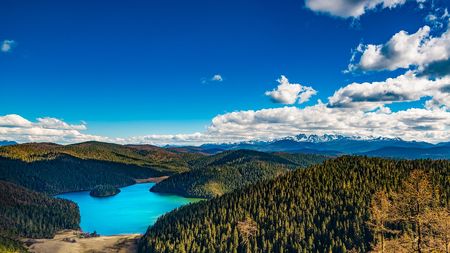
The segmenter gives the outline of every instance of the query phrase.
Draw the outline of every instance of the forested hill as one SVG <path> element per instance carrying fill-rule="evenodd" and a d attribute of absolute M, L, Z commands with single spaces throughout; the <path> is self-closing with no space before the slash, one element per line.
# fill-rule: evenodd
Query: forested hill
<path fill-rule="evenodd" d="M 192 161 L 192 170 L 184 173 L 174 175 L 154 186 L 151 190 L 157 192 L 172 193 L 189 197 L 196 197 L 209 198 L 220 195 L 262 180 L 273 178 L 284 173 L 289 170 L 297 168 L 304 167 L 324 161 L 328 157 L 320 155 L 290 154 L 284 153 L 269 153 L 247 150 L 237 150 L 235 151 L 228 151 L 212 156 L 205 157 Z"/>
<path fill-rule="evenodd" d="M 104 161 L 120 163 L 150 168 L 166 174 L 170 174 L 188 170 L 188 162 L 202 156 L 201 154 L 183 153 L 174 152 L 154 146 L 148 145 L 122 145 L 109 143 L 95 142 L 87 142 L 69 145 L 61 145 L 50 143 L 30 143 L 14 145 L 10 146 L 0 147 L 0 157 L 15 159 L 19 159 L 26 162 L 30 162 L 46 160 L 52 160 L 64 155 L 68 155 L 82 159 Z"/>
<path fill-rule="evenodd" d="M 371 158 L 343 156 L 303 170 L 295 170 L 277 178 L 226 194 L 220 197 L 183 207 L 161 217 L 154 226 L 150 227 L 140 244 L 140 252 L 297 252 L 365 252 L 369 252 L 373 238 L 366 222 L 369 218 L 371 200 L 375 192 L 382 190 L 396 190 L 401 187 L 401 182 L 414 170 L 420 169 L 430 174 L 433 184 L 441 187 L 440 195 L 444 203 L 450 203 L 450 162 L 426 160 L 410 161 L 400 161 Z"/>
<path fill-rule="evenodd" d="M 32 162 L 26 162 L 18 160 L 0 157 L 0 180 L 9 181 L 36 191 L 51 194 L 73 191 L 89 190 L 93 189 L 96 185 L 107 184 L 119 187 L 134 184 L 136 179 L 163 176 L 162 172 L 148 168 L 134 165 L 94 160 L 87 160 L 78 158 L 68 155 L 59 155 L 51 160 L 39 160 Z"/>
<path fill-rule="evenodd" d="M 276 164 L 284 165 L 288 167 L 294 168 L 300 166 L 306 166 L 318 160 L 326 159 L 326 157 L 321 155 L 308 155 L 300 154 L 278 153 L 270 153 L 243 149 L 241 150 L 226 151 L 210 156 L 205 156 L 195 160 L 191 162 L 193 168 L 202 168 L 210 166 L 215 166 L 230 165 L 241 164 L 258 161 L 259 162 L 266 162 Z"/>
<path fill-rule="evenodd" d="M 36 191 L 54 194 L 71 191 L 91 190 L 97 185 L 107 184 L 116 187 L 121 187 L 135 183 L 135 179 L 139 179 L 163 176 L 189 170 L 189 163 L 193 160 L 204 156 L 200 154 L 180 153 L 174 153 L 161 148 L 149 145 L 122 145 L 97 142 L 86 142 L 66 146 L 50 143 L 31 143 L 0 147 L 0 180 L 9 181 Z"/>
<path fill-rule="evenodd" d="M 0 252 L 8 250 L 17 250 L 21 248 L 20 243 L 14 243 L 14 239 L 18 237 L 45 238 L 51 238 L 55 232 L 64 229 L 79 229 L 80 216 L 77 205 L 71 201 L 53 198 L 41 193 L 34 192 L 14 184 L 0 180 Z"/>

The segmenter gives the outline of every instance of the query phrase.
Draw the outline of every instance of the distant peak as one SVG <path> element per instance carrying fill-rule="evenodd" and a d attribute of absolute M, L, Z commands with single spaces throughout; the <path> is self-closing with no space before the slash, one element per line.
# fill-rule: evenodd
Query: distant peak
<path fill-rule="evenodd" d="M 305 134 L 297 134 L 299 135 L 285 137 L 280 139 L 275 140 L 273 141 L 286 140 L 290 140 L 298 142 L 320 143 L 341 140 L 347 140 L 376 141 L 402 141 L 402 139 L 397 137 L 396 138 L 384 137 L 378 136 L 380 137 L 366 136 L 348 136 L 331 134 L 327 134 L 319 135 L 313 134 L 309 135 Z"/>

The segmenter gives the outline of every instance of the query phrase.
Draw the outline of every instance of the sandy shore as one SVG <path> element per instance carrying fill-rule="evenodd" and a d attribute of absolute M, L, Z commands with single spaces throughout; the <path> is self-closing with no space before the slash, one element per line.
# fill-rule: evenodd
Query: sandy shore
<path fill-rule="evenodd" d="M 136 183 L 147 183 L 149 182 L 154 183 L 158 183 L 168 178 L 168 176 L 162 176 L 160 177 L 154 177 L 143 179 L 135 179 Z"/>
<path fill-rule="evenodd" d="M 111 236 L 104 236 L 89 238 L 78 238 L 79 231 L 68 230 L 57 233 L 53 239 L 25 239 L 23 240 L 28 247 L 30 252 L 41 253 L 119 253 L 133 253 L 137 252 L 137 242 L 141 235 L 139 234 L 135 234 Z"/>

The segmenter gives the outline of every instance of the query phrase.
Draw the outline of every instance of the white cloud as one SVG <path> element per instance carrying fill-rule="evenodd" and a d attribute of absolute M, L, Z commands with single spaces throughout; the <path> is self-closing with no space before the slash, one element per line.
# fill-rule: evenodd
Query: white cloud
<path fill-rule="evenodd" d="M 72 125 L 55 118 L 51 118 L 47 117 L 43 118 L 38 118 L 36 122 L 32 122 L 19 115 L 13 114 L 2 116 L 0 116 L 0 139 L 13 140 L 20 142 L 46 142 L 69 143 L 91 140 L 101 140 L 106 141 L 108 138 L 100 136 L 89 135 L 81 133 L 82 130 L 86 130 L 85 124 L 76 125 Z"/>
<path fill-rule="evenodd" d="M 222 82 L 223 80 L 223 78 L 221 74 L 216 74 L 210 78 L 202 78 L 201 81 L 204 85 L 205 84 L 212 82 Z"/>
<path fill-rule="evenodd" d="M 309 101 L 310 97 L 318 93 L 311 87 L 305 86 L 298 84 L 289 83 L 289 81 L 283 74 L 277 81 L 279 84 L 275 90 L 265 92 L 265 95 L 271 97 L 272 101 L 276 103 L 289 104 L 293 104 L 297 102 L 301 104 L 302 103 Z"/>
<path fill-rule="evenodd" d="M 86 123 L 83 123 L 79 125 L 70 125 L 63 121 L 55 118 L 46 117 L 44 118 L 39 118 L 37 119 L 38 121 L 37 125 L 44 128 L 53 129 L 76 130 L 86 130 Z"/>
<path fill-rule="evenodd" d="M 307 8 L 311 9 L 312 11 L 319 12 L 327 13 L 331 15 L 340 17 L 347 18 L 351 17 L 356 18 L 362 15 L 368 11 L 373 10 L 377 8 L 394 8 L 401 5 L 405 4 L 406 0 L 306 0 L 305 3 Z M 423 2 L 423 0 L 419 0 L 416 2 Z"/>
<path fill-rule="evenodd" d="M 32 125 L 32 123 L 24 118 L 16 114 L 9 114 L 11 115 L 0 116 L 0 127 L 31 127 Z"/>
<path fill-rule="evenodd" d="M 219 74 L 214 75 L 211 79 L 211 81 L 215 81 L 222 82 L 223 80 L 222 76 Z"/>
<path fill-rule="evenodd" d="M 405 69 L 412 67 L 416 67 L 423 70 L 429 64 L 435 62 L 449 59 L 450 55 L 450 25 L 444 33 L 437 37 L 433 37 L 430 33 L 431 29 L 429 26 L 424 26 L 415 33 L 409 34 L 405 31 L 401 31 L 396 34 L 385 44 L 375 45 L 371 44 L 358 46 L 357 50 L 361 55 L 359 62 L 355 63 L 356 57 L 353 57 L 349 66 L 349 71 L 360 69 L 365 71 L 394 70 L 402 68 Z"/>
<path fill-rule="evenodd" d="M 155 134 L 151 135 L 137 136 L 124 139 L 121 140 L 122 143 L 127 143 L 148 144 L 157 145 L 161 146 L 169 144 L 178 145 L 199 145 L 207 143 L 220 143 L 232 141 L 233 140 L 225 140 L 222 136 L 218 135 L 211 135 L 205 132 L 203 133 L 196 132 L 191 134 L 167 134 L 161 135 Z"/>
<path fill-rule="evenodd" d="M 16 42 L 13 40 L 4 40 L 2 43 L 1 47 L 1 51 L 6 53 L 7 52 L 11 52 L 12 48 L 15 46 Z"/>
<path fill-rule="evenodd" d="M 448 76 L 431 80 L 424 76 L 418 77 L 413 71 L 409 71 L 405 74 L 394 78 L 389 78 L 385 81 L 368 83 L 353 83 L 339 89 L 329 99 L 329 106 L 333 107 L 352 108 L 357 108 L 360 110 L 373 110 L 384 105 L 399 102 L 416 101 L 428 96 L 431 100 L 427 101 L 427 107 L 443 107 L 450 108 L 450 76 Z"/>
<path fill-rule="evenodd" d="M 443 28 L 445 24 L 447 24 L 450 16 L 447 8 L 436 8 L 430 12 L 425 18 L 425 21 L 430 24 L 433 28 L 438 29 Z"/>

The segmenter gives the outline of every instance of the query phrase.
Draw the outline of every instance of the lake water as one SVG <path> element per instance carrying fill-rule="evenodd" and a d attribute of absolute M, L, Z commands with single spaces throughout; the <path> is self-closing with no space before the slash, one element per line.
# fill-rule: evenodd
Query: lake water
<path fill-rule="evenodd" d="M 149 225 L 154 224 L 158 217 L 176 208 L 189 203 L 197 201 L 199 199 L 191 199 L 173 195 L 159 194 L 148 191 L 155 183 L 142 183 L 120 188 L 121 192 L 117 195 L 103 198 L 96 198 L 89 195 L 89 191 L 67 193 L 58 195 L 55 197 L 71 200 L 79 205 L 81 216 L 81 229 L 85 232 L 91 232 L 95 231 L 101 235 L 110 235 L 136 233 L 145 233 Z"/>

